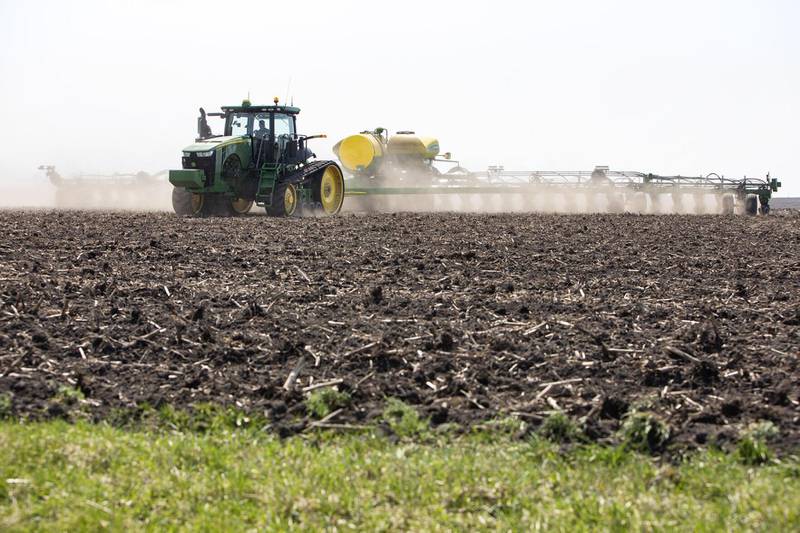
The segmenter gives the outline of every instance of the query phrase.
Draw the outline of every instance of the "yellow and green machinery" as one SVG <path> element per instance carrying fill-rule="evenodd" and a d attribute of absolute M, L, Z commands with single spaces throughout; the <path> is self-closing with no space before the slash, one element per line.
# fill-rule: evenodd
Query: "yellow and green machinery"
<path fill-rule="evenodd" d="M 237 106 L 223 106 L 220 112 L 207 114 L 201 107 L 195 142 L 182 150 L 182 169 L 168 171 L 168 181 L 162 177 L 167 171 L 152 175 L 142 173 L 62 178 L 51 165 L 41 167 L 56 187 L 56 206 L 80 208 L 157 208 L 155 197 L 166 199 L 172 187 L 172 207 L 177 214 L 197 216 L 245 214 L 257 203 L 271 216 L 287 216 L 311 212 L 332 215 L 340 211 L 347 195 L 347 210 L 503 211 L 769 214 L 771 196 L 781 185 L 776 178 L 729 178 L 715 173 L 684 176 L 613 170 L 603 166 L 583 171 L 506 170 L 503 166 L 491 166 L 486 171 L 469 172 L 447 153 L 440 153 L 439 140 L 402 130 L 392 134 L 382 127 L 347 136 L 332 148 L 342 166 L 331 160 L 317 160 L 307 143 L 318 136 L 298 135 L 296 125 L 299 107 L 280 105 L 276 97 L 272 105 L 253 105 L 247 99 Z M 207 117 L 217 117 L 223 120 L 221 136 L 213 133 Z"/>
<path fill-rule="evenodd" d="M 223 106 L 220 113 L 207 113 L 201 108 L 198 120 L 198 136 L 195 142 L 182 150 L 182 169 L 169 171 L 169 182 L 173 185 L 172 202 L 175 212 L 182 215 L 205 216 L 213 215 L 229 216 L 247 213 L 254 204 L 263 207 L 271 216 L 290 216 L 309 210 L 327 215 L 337 214 L 341 208 L 345 195 L 343 173 L 335 161 L 317 160 L 315 155 L 308 147 L 308 141 L 323 135 L 310 136 L 297 134 L 296 123 L 300 108 L 280 105 L 275 97 L 273 105 L 252 105 L 248 99 L 238 106 Z M 214 135 L 206 116 L 220 117 L 224 122 L 222 135 Z"/>
<path fill-rule="evenodd" d="M 615 171 L 601 165 L 590 171 L 507 170 L 502 166 L 493 166 L 482 172 L 469 172 L 447 153 L 440 156 L 439 141 L 434 138 L 415 135 L 413 131 L 399 131 L 393 136 L 383 127 L 345 137 L 332 148 L 346 172 L 348 202 L 369 209 L 392 209 L 401 204 L 391 202 L 392 198 L 405 197 L 411 200 L 401 205 L 419 210 L 520 211 L 590 212 L 595 211 L 652 213 L 665 212 L 768 214 L 771 195 L 779 189 L 781 183 L 772 177 L 731 179 L 715 173 L 692 176 L 668 176 L 635 171 Z M 438 170 L 437 165 L 450 167 L 444 171 Z"/>
<path fill-rule="evenodd" d="M 390 185 L 414 185 L 425 186 L 443 175 L 434 163 L 446 164 L 449 168 L 444 174 L 451 181 L 456 181 L 460 178 L 469 177 L 469 173 L 453 160 L 450 153 L 440 154 L 439 140 L 433 137 L 418 136 L 412 131 L 399 131 L 391 136 L 385 128 L 377 128 L 346 137 L 334 145 L 333 150 L 350 178 L 350 182 L 359 187 L 352 194 L 361 194 L 361 189 L 381 187 L 379 192 L 385 192 Z"/>

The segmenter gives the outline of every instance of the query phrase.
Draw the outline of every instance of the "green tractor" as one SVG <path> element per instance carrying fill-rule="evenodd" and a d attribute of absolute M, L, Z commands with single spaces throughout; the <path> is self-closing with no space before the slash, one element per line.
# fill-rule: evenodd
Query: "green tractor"
<path fill-rule="evenodd" d="M 301 109 L 290 106 L 279 105 L 276 97 L 272 106 L 252 105 L 247 99 L 239 106 L 222 106 L 222 113 L 208 113 L 208 116 L 224 118 L 224 135 L 213 135 L 205 112 L 201 107 L 198 122 L 198 137 L 194 144 L 184 148 L 182 156 L 182 170 L 169 170 L 169 181 L 173 185 L 172 202 L 174 210 L 178 215 L 205 216 L 235 216 L 247 213 L 254 204 L 263 207 L 270 216 L 292 216 L 309 209 L 327 215 L 334 215 L 340 211 L 345 193 L 342 171 L 335 161 L 317 160 L 307 145 L 308 141 L 325 135 L 308 136 L 296 134 L 296 118 Z"/>

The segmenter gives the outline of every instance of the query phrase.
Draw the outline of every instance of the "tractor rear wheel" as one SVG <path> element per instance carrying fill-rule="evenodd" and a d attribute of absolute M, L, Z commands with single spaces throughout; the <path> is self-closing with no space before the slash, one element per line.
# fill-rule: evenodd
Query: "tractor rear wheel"
<path fill-rule="evenodd" d="M 206 203 L 205 195 L 192 193 L 182 188 L 174 187 L 172 193 L 172 203 L 175 213 L 179 215 L 184 215 L 197 216 L 202 214 Z"/>
<path fill-rule="evenodd" d="M 336 215 L 341 209 L 344 198 L 344 182 L 342 173 L 337 165 L 331 164 L 313 178 L 312 185 L 312 196 L 315 204 L 321 205 L 324 214 L 329 215 Z"/>
<path fill-rule="evenodd" d="M 299 202 L 298 190 L 294 184 L 284 182 L 276 186 L 273 195 L 271 205 L 266 207 L 266 211 L 268 215 L 278 217 L 290 217 L 294 215 L 297 209 Z"/>

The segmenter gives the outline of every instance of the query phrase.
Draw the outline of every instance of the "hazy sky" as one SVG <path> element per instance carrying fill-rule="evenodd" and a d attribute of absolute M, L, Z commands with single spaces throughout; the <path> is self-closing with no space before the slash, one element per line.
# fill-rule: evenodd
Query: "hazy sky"
<path fill-rule="evenodd" d="M 288 79 L 295 104 L 303 109 L 298 128 L 306 134 L 327 133 L 330 138 L 313 145 L 320 157 L 332 157 L 330 146 L 346 134 L 377 126 L 435 136 L 469 169 L 480 170 L 493 163 L 516 169 L 590 169 L 598 163 L 621 169 L 687 174 L 716 171 L 731 176 L 772 174 L 783 179 L 782 195 L 800 196 L 800 1 L 564 1 L 556 2 L 382 1 L 244 2 L 230 1 L 0 1 L 0 181 L 43 179 L 35 166 L 52 163 L 65 173 L 158 170 L 178 167 L 181 148 L 193 141 L 198 106 L 211 110 L 239 102 L 248 92 L 257 104 L 286 96 Z"/>

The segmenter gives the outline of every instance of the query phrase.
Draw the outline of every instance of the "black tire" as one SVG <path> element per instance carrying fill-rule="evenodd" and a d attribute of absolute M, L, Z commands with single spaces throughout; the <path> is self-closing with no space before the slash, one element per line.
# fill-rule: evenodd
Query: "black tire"
<path fill-rule="evenodd" d="M 314 175 L 311 185 L 312 191 L 312 198 L 315 205 L 320 205 L 324 214 L 330 216 L 337 214 L 341 209 L 344 201 L 345 187 L 343 176 L 340 168 L 335 164 L 330 164 Z"/>
<path fill-rule="evenodd" d="M 748 194 L 745 199 L 745 213 L 749 215 L 754 216 L 758 214 L 758 197 L 753 194 Z"/>
<path fill-rule="evenodd" d="M 176 214 L 184 216 L 205 217 L 209 217 L 220 216 L 225 217 L 234 215 L 230 199 L 227 195 L 213 193 L 199 194 L 192 193 L 181 188 L 173 188 L 172 199 L 173 208 Z"/>
<path fill-rule="evenodd" d="M 733 194 L 727 194 L 722 197 L 722 211 L 724 215 L 733 215 L 735 211 L 735 200 Z"/>
<path fill-rule="evenodd" d="M 290 217 L 297 213 L 299 205 L 299 195 L 297 187 L 293 184 L 287 182 L 283 182 L 276 185 L 273 193 L 271 205 L 265 207 L 267 214 L 274 217 Z"/>
<path fill-rule="evenodd" d="M 761 208 L 763 216 L 764 215 L 768 215 L 770 212 L 770 205 L 767 203 L 764 204 L 763 203 Z"/>
<path fill-rule="evenodd" d="M 237 198 L 229 197 L 228 201 L 231 207 L 230 207 L 232 216 L 238 216 L 247 214 L 250 210 L 254 202 L 251 200 L 243 198 Z"/>

